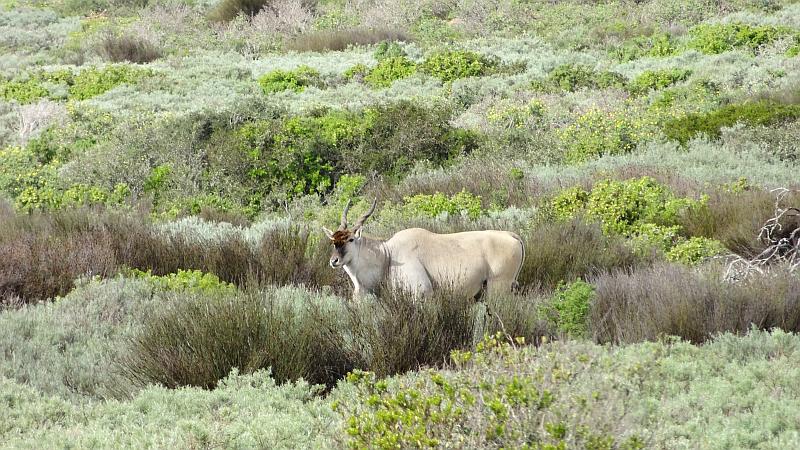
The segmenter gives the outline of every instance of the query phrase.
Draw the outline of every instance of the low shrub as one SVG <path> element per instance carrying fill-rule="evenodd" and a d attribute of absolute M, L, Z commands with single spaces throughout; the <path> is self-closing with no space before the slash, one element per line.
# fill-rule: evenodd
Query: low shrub
<path fill-rule="evenodd" d="M 120 35 L 109 33 L 100 40 L 98 45 L 100 53 L 106 60 L 117 63 L 126 62 L 143 64 L 157 60 L 162 56 L 161 49 L 152 42 L 135 35 L 127 34 Z"/>
<path fill-rule="evenodd" d="M 142 69 L 127 65 L 110 65 L 103 68 L 92 67 L 81 70 L 73 79 L 69 87 L 69 98 L 77 100 L 85 100 L 104 93 L 121 84 L 133 84 L 141 79 L 152 75 L 152 71 L 148 69 Z"/>
<path fill-rule="evenodd" d="M 319 85 L 321 81 L 319 72 L 308 66 L 300 66 L 292 71 L 275 70 L 267 73 L 258 78 L 258 82 L 265 94 L 289 90 L 296 92 L 302 92 L 308 86 Z"/>
<path fill-rule="evenodd" d="M 627 62 L 645 57 L 665 57 L 677 54 L 678 46 L 670 34 L 658 32 L 648 36 L 637 36 L 626 41 L 621 45 L 612 49 L 610 52 L 612 57 L 622 62 Z"/>
<path fill-rule="evenodd" d="M 332 51 L 341 51 L 356 45 L 372 45 L 387 41 L 411 41 L 410 37 L 404 30 L 391 28 L 377 29 L 363 29 L 355 28 L 340 30 L 322 30 L 301 34 L 286 44 L 286 49 L 300 52 L 309 51 L 317 52 Z"/>
<path fill-rule="evenodd" d="M 240 151 L 244 158 L 244 166 L 239 170 L 247 176 L 241 182 L 262 199 L 265 192 L 278 199 L 292 198 L 309 193 L 328 193 L 341 175 L 358 173 L 371 174 L 377 173 L 392 178 L 405 174 L 421 159 L 440 165 L 456 156 L 470 151 L 477 145 L 474 133 L 456 129 L 449 122 L 450 110 L 436 105 L 423 106 L 411 100 L 378 106 L 358 112 L 343 110 L 332 110 L 309 116 L 298 116 L 285 119 L 259 121 L 246 124 L 236 131 Z"/>
<path fill-rule="evenodd" d="M 554 329 L 573 338 L 581 338 L 586 336 L 588 316 L 594 291 L 593 286 L 579 279 L 571 283 L 567 284 L 560 283 L 549 302 L 543 305 L 543 312 Z"/>
<path fill-rule="evenodd" d="M 631 81 L 628 88 L 633 94 L 643 94 L 653 90 L 659 90 L 670 86 L 678 82 L 686 80 L 691 74 L 690 70 L 672 68 L 674 69 L 652 70 L 648 70 L 644 72 Z"/>
<path fill-rule="evenodd" d="M 338 361 L 331 361 L 338 353 L 325 347 L 326 341 L 320 337 L 325 324 L 314 323 L 295 303 L 299 292 L 274 291 L 263 294 L 247 293 L 225 296 L 222 292 L 198 294 L 172 294 L 161 308 L 153 312 L 145 319 L 142 331 L 130 340 L 129 348 L 118 361 L 126 376 L 141 384 L 159 383 L 167 387 L 193 386 L 212 388 L 236 367 L 242 373 L 249 373 L 271 366 L 273 377 L 279 382 L 303 378 L 313 383 L 332 383 L 346 372 L 331 373 L 334 369 L 347 370 L 347 366 L 338 366 Z"/>
<path fill-rule="evenodd" d="M 423 63 L 419 66 L 419 71 L 440 79 L 444 82 L 450 82 L 461 78 L 482 76 L 488 74 L 498 66 L 497 62 L 482 55 L 469 51 L 446 51 L 435 53 L 427 57 Z"/>
<path fill-rule="evenodd" d="M 682 144 L 686 144 L 690 139 L 702 134 L 714 139 L 720 138 L 721 127 L 729 127 L 737 123 L 743 123 L 750 126 L 761 125 L 770 125 L 800 118 L 800 105 L 794 104 L 783 104 L 767 100 L 761 100 L 753 102 L 732 104 L 707 113 L 695 113 L 667 121 L 661 129 L 668 138 L 676 140 Z"/>
<path fill-rule="evenodd" d="M 625 78 L 621 75 L 617 73 L 604 71 L 599 72 L 587 66 L 576 64 L 562 64 L 550 71 L 546 79 L 541 81 L 535 81 L 533 87 L 538 90 L 549 91 L 565 91 L 572 92 L 582 89 L 596 89 L 621 88 L 625 86 L 626 82 Z"/>
<path fill-rule="evenodd" d="M 546 223 L 535 227 L 529 232 L 522 235 L 526 250 L 526 255 L 518 281 L 525 288 L 541 286 L 547 289 L 553 289 L 562 281 L 570 283 L 579 279 L 587 279 L 604 271 L 616 268 L 628 269 L 638 264 L 647 266 L 652 259 L 651 255 L 643 254 L 637 255 L 631 247 L 620 237 L 605 235 L 599 225 L 585 223 L 578 219 L 573 219 L 566 222 L 554 223 Z"/>
<path fill-rule="evenodd" d="M 214 21 L 227 22 L 232 20 L 241 14 L 250 17 L 255 16 L 261 9 L 274 10 L 278 7 L 275 0 L 223 0 L 216 5 L 209 13 L 209 18 Z M 312 9 L 316 6 L 317 0 L 302 0 L 301 2 L 304 9 Z"/>
<path fill-rule="evenodd" d="M 199 270 L 178 270 L 177 272 L 161 276 L 154 276 L 151 270 L 145 271 L 134 269 L 129 272 L 134 277 L 141 278 L 160 290 L 171 291 L 209 293 L 217 292 L 230 294 L 234 293 L 236 288 L 233 284 L 223 282 L 216 275 L 209 273 L 205 273 Z"/>
<path fill-rule="evenodd" d="M 310 287 L 330 286 L 340 292 L 346 292 L 347 280 L 327 265 L 329 250 L 326 242 L 312 238 L 313 234 L 304 228 L 280 226 L 262 232 L 257 243 L 251 244 L 238 234 L 211 242 L 191 235 L 163 235 L 151 226 L 147 217 L 125 212 L 93 210 L 84 207 L 21 215 L 15 214 L 0 223 L 4 232 L 0 239 L 0 254 L 4 258 L 0 268 L 0 297 L 19 298 L 24 303 L 31 303 L 66 294 L 74 287 L 75 280 L 83 276 L 112 276 L 125 268 L 139 269 L 155 276 L 167 276 L 184 271 L 196 270 L 212 274 L 222 281 L 242 286 L 248 284 L 304 284 Z"/>
<path fill-rule="evenodd" d="M 374 88 L 378 88 L 389 87 L 396 80 L 408 77 L 416 72 L 418 66 L 403 56 L 397 57 L 389 57 L 383 59 L 364 76 L 364 81 Z"/>
<path fill-rule="evenodd" d="M 382 448 L 401 447 L 448 447 L 462 445 L 471 448 L 498 446 L 504 448 L 618 448 L 644 448 L 644 440 L 636 435 L 621 437 L 611 434 L 613 419 L 588 412 L 596 407 L 596 401 L 584 398 L 582 413 L 576 413 L 570 408 L 562 409 L 573 401 L 561 388 L 562 384 L 572 384 L 575 376 L 584 373 L 585 362 L 562 365 L 554 360 L 562 358 L 561 351 L 548 346 L 540 352 L 516 349 L 520 342 L 510 341 L 499 334 L 487 336 L 476 347 L 475 351 L 455 351 L 452 356 L 454 370 L 441 371 L 423 370 L 413 376 L 380 380 L 373 373 L 358 371 L 348 375 L 348 383 L 352 386 L 348 396 L 335 399 L 332 406 L 345 421 L 349 445 L 356 448 L 375 444 Z M 561 376 L 562 370 L 567 371 L 571 376 Z M 585 354 L 577 360 L 593 358 Z M 554 356 L 546 356 L 545 349 Z M 541 429 L 536 434 L 531 429 Z"/>
<path fill-rule="evenodd" d="M 119 206 L 126 202 L 131 194 L 130 188 L 125 183 L 118 183 L 112 191 L 101 187 L 82 184 L 75 184 L 65 188 L 57 187 L 47 184 L 40 186 L 30 186 L 23 189 L 16 197 L 16 207 L 24 211 L 44 210 L 96 205 L 113 206 Z"/>
<path fill-rule="evenodd" d="M 674 225 L 680 214 L 689 209 L 702 207 L 703 201 L 677 197 L 669 191 L 667 187 L 660 184 L 650 177 L 622 181 L 604 180 L 597 183 L 589 193 L 577 187 L 566 190 L 554 197 L 551 201 L 552 214 L 558 218 L 568 218 L 584 214 L 588 218 L 600 222 L 606 233 L 629 236 L 635 234 L 638 226 L 644 223 L 651 223 L 659 225 Z"/>
<path fill-rule="evenodd" d="M 159 308 L 164 300 L 146 281 L 117 278 L 102 281 L 85 279 L 72 291 L 57 301 L 4 310 L 0 305 L 0 380 L 12 379 L 39 392 L 50 400 L 59 398 L 77 403 L 97 403 L 97 401 L 131 393 L 134 387 L 114 369 L 113 356 L 123 349 L 122 342 L 138 329 L 147 311 Z M 0 432 L 0 439 L 8 442 L 3 434 L 8 431 L 8 416 L 6 413 Z"/>
<path fill-rule="evenodd" d="M 436 193 L 432 195 L 420 194 L 412 196 L 404 197 L 403 204 L 400 208 L 401 215 L 408 217 L 417 217 L 421 216 L 434 217 L 444 214 L 465 216 L 473 220 L 486 213 L 482 207 L 481 197 L 475 195 L 464 190 L 450 197 L 448 197 L 441 193 Z"/>
<path fill-rule="evenodd" d="M 628 153 L 635 149 L 640 137 L 636 124 L 626 111 L 604 111 L 597 109 L 592 109 L 578 117 L 573 123 L 559 130 L 558 135 L 562 143 L 567 149 L 566 158 L 568 162 L 577 163 L 582 162 L 605 155 L 616 155 Z"/>
<path fill-rule="evenodd" d="M 363 82 L 365 78 L 370 72 L 371 69 L 367 66 L 365 64 L 359 63 L 347 69 L 342 75 L 346 80 L 354 80 L 359 82 Z"/>
<path fill-rule="evenodd" d="M 763 226 L 777 214 L 775 208 L 788 208 L 800 203 L 800 195 L 793 192 L 776 200 L 776 193 L 754 187 L 749 187 L 743 180 L 732 187 L 728 187 L 712 190 L 704 207 L 685 211 L 677 221 L 686 231 L 687 235 L 700 236 L 719 241 L 727 248 L 746 259 L 751 259 L 766 249 L 769 244 L 760 238 Z M 781 231 L 790 233 L 798 225 L 792 224 L 791 217 L 787 216 L 779 222 Z"/>
<path fill-rule="evenodd" d="M 377 61 L 381 61 L 385 59 L 403 57 L 408 56 L 401 46 L 395 42 L 382 41 L 377 45 L 375 50 L 373 56 Z"/>
<path fill-rule="evenodd" d="M 750 278 L 746 282 L 728 283 L 722 280 L 722 267 L 712 266 L 700 271 L 677 265 L 660 265 L 631 272 L 616 271 L 596 277 L 592 282 L 596 289 L 589 320 L 591 333 L 598 342 L 630 343 L 645 340 L 655 340 L 664 335 L 678 336 L 694 343 L 701 343 L 720 333 L 729 332 L 743 334 L 752 328 L 767 329 L 779 328 L 789 332 L 800 331 L 800 281 L 787 270 L 774 272 L 771 276 Z"/>
<path fill-rule="evenodd" d="M 0 97 L 8 101 L 13 100 L 21 104 L 28 104 L 49 96 L 49 92 L 37 79 L 29 79 L 24 81 L 17 81 L 13 80 L 7 81 L 0 81 Z"/>
<path fill-rule="evenodd" d="M 787 28 L 767 25 L 755 26 L 739 22 L 723 24 L 700 24 L 689 30 L 691 38 L 687 46 L 707 54 L 718 54 L 735 49 L 744 48 L 754 52 L 759 48 L 791 33 Z"/>
<path fill-rule="evenodd" d="M 703 237 L 691 237 L 685 241 L 678 243 L 666 252 L 666 259 L 669 261 L 678 262 L 689 265 L 696 265 L 708 258 L 722 254 L 727 250 L 721 242 L 715 240 Z"/>

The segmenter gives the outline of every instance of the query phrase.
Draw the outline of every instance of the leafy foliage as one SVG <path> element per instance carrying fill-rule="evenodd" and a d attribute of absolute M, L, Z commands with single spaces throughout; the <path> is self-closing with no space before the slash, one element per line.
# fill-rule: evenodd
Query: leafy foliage
<path fill-rule="evenodd" d="M 768 25 L 760 26 L 755 26 L 739 22 L 724 24 L 700 24 L 690 30 L 691 39 L 688 46 L 707 54 L 717 54 L 739 48 L 744 48 L 754 52 L 760 47 L 770 43 L 781 37 L 790 34 L 790 30 L 784 27 L 777 27 Z"/>
<path fill-rule="evenodd" d="M 394 42 L 383 41 L 377 45 L 375 50 L 373 56 L 377 61 L 381 61 L 385 59 L 403 57 L 407 56 L 406 52 L 403 49 L 400 45 Z"/>
<path fill-rule="evenodd" d="M 572 92 L 582 89 L 596 89 L 621 88 L 625 86 L 626 82 L 625 78 L 621 75 L 617 73 L 605 71 L 599 72 L 587 66 L 576 64 L 564 64 L 556 67 L 550 71 L 547 78 L 542 81 L 535 81 L 533 85 L 534 89 L 549 91 L 565 91 Z"/>
<path fill-rule="evenodd" d="M 686 80 L 692 71 L 674 68 L 672 69 L 667 69 L 654 71 L 650 70 L 644 72 L 631 81 L 628 87 L 632 93 L 642 94 L 652 90 L 659 90 L 670 86 L 678 82 Z"/>
<path fill-rule="evenodd" d="M 551 301 L 546 304 L 544 312 L 557 330 L 571 337 L 576 338 L 586 337 L 588 324 L 588 316 L 595 288 L 590 284 L 580 280 L 567 284 L 561 283 L 556 289 Z"/>
<path fill-rule="evenodd" d="M 626 41 L 621 45 L 612 49 L 610 53 L 614 57 L 622 62 L 626 62 L 638 59 L 644 57 L 665 57 L 670 56 L 676 53 L 678 49 L 675 41 L 669 33 L 655 33 L 649 36 L 636 36 Z"/>
<path fill-rule="evenodd" d="M 572 163 L 581 162 L 604 155 L 616 155 L 630 152 L 635 148 L 640 138 L 640 131 L 637 124 L 633 119 L 623 112 L 593 109 L 579 116 L 576 121 L 563 129 L 559 130 L 559 137 L 567 148 L 566 159 Z"/>
<path fill-rule="evenodd" d="M 420 71 L 440 79 L 444 82 L 450 82 L 461 78 L 482 76 L 487 74 L 498 66 L 497 62 L 492 60 L 477 53 L 469 51 L 443 51 L 429 55 L 419 67 Z"/>
<path fill-rule="evenodd" d="M 666 136 L 685 144 L 694 137 L 700 134 L 704 134 L 712 138 L 719 138 L 721 128 L 731 126 L 737 123 L 743 123 L 749 125 L 767 125 L 779 123 L 800 117 L 800 104 L 784 104 L 766 100 L 760 100 L 752 102 L 732 104 L 707 113 L 688 114 L 687 116 L 671 120 L 664 124 L 663 131 Z"/>
<path fill-rule="evenodd" d="M 677 224 L 682 214 L 703 208 L 708 198 L 704 197 L 699 200 L 677 197 L 664 186 L 648 177 L 623 181 L 604 180 L 596 183 L 589 193 L 578 187 L 570 188 L 556 195 L 550 202 L 551 213 L 557 218 L 564 219 L 584 215 L 587 219 L 599 221 L 605 233 L 622 235 L 633 239 L 633 246 L 645 251 L 652 246 L 665 251 L 673 252 L 673 245 L 683 244 L 670 255 L 675 258 L 698 246 L 712 248 L 711 243 L 695 239 L 689 243 L 683 243 L 680 233 L 683 229 Z M 686 254 L 680 259 L 689 264 L 697 261 Z"/>
<path fill-rule="evenodd" d="M 441 193 L 437 193 L 430 195 L 420 194 L 403 198 L 404 203 L 401 208 L 402 214 L 408 217 L 417 217 L 422 216 L 435 217 L 441 214 L 446 213 L 450 215 L 462 215 L 474 220 L 485 213 L 482 208 L 480 196 L 476 196 L 464 190 L 450 197 L 448 197 Z"/>
<path fill-rule="evenodd" d="M 6 100 L 14 100 L 22 104 L 31 103 L 41 98 L 49 96 L 49 91 L 42 86 L 36 79 L 30 79 L 25 81 L 4 81 L 0 82 L 0 97 Z"/>
<path fill-rule="evenodd" d="M 93 67 L 81 70 L 74 78 L 70 84 L 69 89 L 69 94 L 70 98 L 78 100 L 84 100 L 104 93 L 121 84 L 133 84 L 141 79 L 152 75 L 152 71 L 145 69 L 141 69 L 128 65 L 110 65 L 103 68 Z"/>
<path fill-rule="evenodd" d="M 666 253 L 667 260 L 681 263 L 689 265 L 696 265 L 708 258 L 724 253 L 726 250 L 722 243 L 716 240 L 703 237 L 691 237 L 685 241 L 677 244 Z"/>
<path fill-rule="evenodd" d="M 291 90 L 297 92 L 302 92 L 308 86 L 316 85 L 320 83 L 320 75 L 318 71 L 308 66 L 302 66 L 290 71 L 276 70 L 266 73 L 259 78 L 258 82 L 262 89 L 266 94 L 287 90 Z"/>
<path fill-rule="evenodd" d="M 379 63 L 368 72 L 363 79 L 371 86 L 377 88 L 388 87 L 395 81 L 410 76 L 416 72 L 418 66 L 403 56 L 397 57 L 388 57 L 381 59 Z"/>
<path fill-rule="evenodd" d="M 217 276 L 211 273 L 205 273 L 199 270 L 179 270 L 175 273 L 159 276 L 153 275 L 151 270 L 143 271 L 133 268 L 130 272 L 131 275 L 145 280 L 149 283 L 161 290 L 170 291 L 208 293 L 212 293 L 217 292 L 230 294 L 235 292 L 236 287 L 232 284 L 221 281 Z"/>

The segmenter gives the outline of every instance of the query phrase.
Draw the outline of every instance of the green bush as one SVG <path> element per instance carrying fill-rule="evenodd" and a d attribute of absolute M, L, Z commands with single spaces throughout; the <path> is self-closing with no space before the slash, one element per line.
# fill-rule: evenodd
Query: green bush
<path fill-rule="evenodd" d="M 81 70 L 77 75 L 75 75 L 69 88 L 69 98 L 79 100 L 85 100 L 104 93 L 121 84 L 133 84 L 141 79 L 152 75 L 152 71 L 145 69 L 141 69 L 127 65 L 110 65 L 103 68 L 93 67 Z"/>
<path fill-rule="evenodd" d="M 643 223 L 653 223 L 663 225 L 670 225 L 675 223 L 680 213 L 690 208 L 696 208 L 702 205 L 702 201 L 676 197 L 667 188 L 649 177 L 623 181 L 604 180 L 595 184 L 588 197 L 586 204 L 586 212 L 589 217 L 602 223 L 603 227 L 606 232 L 628 235 L 634 234 L 637 226 Z"/>
<path fill-rule="evenodd" d="M 364 81 L 365 77 L 370 73 L 370 68 L 364 64 L 360 63 L 349 68 L 343 73 L 343 77 L 348 80 Z"/>
<path fill-rule="evenodd" d="M 357 146 L 339 146 L 345 173 L 380 173 L 396 179 L 412 170 L 418 161 L 428 161 L 435 165 L 444 165 L 456 156 L 468 154 L 478 146 L 478 135 L 474 132 L 454 127 L 450 122 L 453 112 L 451 107 L 435 102 L 429 104 L 413 101 L 402 101 L 394 103 L 383 104 L 365 111 L 364 117 L 369 120 L 369 127 L 362 141 Z"/>
<path fill-rule="evenodd" d="M 742 23 L 731 23 L 727 24 L 700 24 L 689 30 L 691 38 L 687 46 L 707 54 L 717 54 L 739 48 L 745 48 L 755 52 L 761 46 L 772 42 L 791 33 L 790 29 L 783 27 L 776 27 L 767 25 L 761 26 L 755 26 Z"/>
<path fill-rule="evenodd" d="M 559 130 L 558 134 L 561 141 L 567 148 L 566 158 L 568 162 L 579 163 L 604 155 L 616 155 L 632 152 L 641 138 L 641 131 L 632 117 L 624 111 L 604 111 L 597 109 L 592 109 L 578 117 L 573 123 Z"/>
<path fill-rule="evenodd" d="M 257 80 L 265 94 L 269 94 L 286 90 L 291 90 L 297 92 L 302 92 L 308 86 L 316 85 L 320 83 L 320 75 L 318 71 L 308 66 L 300 66 L 292 71 L 274 70 L 263 75 Z"/>
<path fill-rule="evenodd" d="M 708 258 L 724 253 L 726 250 L 722 243 L 716 240 L 703 237 L 692 237 L 687 240 L 677 244 L 668 251 L 666 255 L 668 261 L 678 262 L 689 265 L 696 265 Z"/>
<path fill-rule="evenodd" d="M 595 288 L 590 284 L 580 280 L 567 284 L 559 284 L 550 302 L 546 304 L 544 312 L 557 330 L 573 338 L 582 338 L 587 336 L 588 316 Z"/>
<path fill-rule="evenodd" d="M 78 183 L 65 188 L 58 187 L 48 184 L 41 186 L 29 186 L 22 190 L 16 197 L 16 206 L 20 209 L 26 211 L 56 209 L 68 207 L 76 207 L 92 205 L 118 206 L 124 203 L 131 195 L 131 190 L 125 183 L 119 183 L 111 190 L 102 187 Z"/>
<path fill-rule="evenodd" d="M 673 69 L 655 70 L 648 70 L 639 75 L 629 84 L 628 88 L 632 93 L 639 94 L 643 94 L 649 91 L 663 89 L 672 85 L 680 81 L 684 81 L 690 76 L 692 71 L 674 68 Z"/>
<path fill-rule="evenodd" d="M 410 76 L 416 72 L 417 67 L 414 63 L 403 56 L 397 57 L 390 57 L 383 59 L 373 68 L 369 72 L 363 79 L 371 86 L 377 88 L 388 87 L 396 80 Z"/>
<path fill-rule="evenodd" d="M 673 55 L 677 52 L 677 46 L 670 34 L 666 33 L 656 33 L 650 36 L 637 36 L 623 43 L 621 46 L 613 48 L 610 53 L 616 59 L 622 62 L 626 62 L 645 57 L 665 57 Z"/>
<path fill-rule="evenodd" d="M 624 181 L 603 180 L 597 183 L 589 193 L 578 187 L 565 190 L 554 197 L 550 203 L 550 210 L 553 216 L 562 220 L 584 215 L 587 219 L 599 222 L 606 234 L 619 235 L 631 238 L 630 244 L 637 253 L 645 255 L 654 248 L 670 253 L 674 246 L 684 239 L 680 236 L 684 229 L 678 224 L 683 215 L 703 208 L 707 200 L 706 196 L 698 200 L 677 197 L 664 186 L 659 184 L 649 177 Z M 687 247 L 680 247 L 675 251 L 677 255 L 682 254 L 697 245 L 697 240 Z"/>
<path fill-rule="evenodd" d="M 373 54 L 373 56 L 377 61 L 381 61 L 385 59 L 403 57 L 408 56 L 401 46 L 395 42 L 391 42 L 383 41 L 378 44 Z"/>
<path fill-rule="evenodd" d="M 738 123 L 742 123 L 753 126 L 758 125 L 769 125 L 800 118 L 800 105 L 794 104 L 782 104 L 767 100 L 759 100 L 759 101 L 729 105 L 707 113 L 699 113 L 689 114 L 684 117 L 669 120 L 663 126 L 663 132 L 668 138 L 676 140 L 683 144 L 699 134 L 704 134 L 715 139 L 720 137 L 720 131 L 722 127 L 728 127 Z"/>
<path fill-rule="evenodd" d="M 626 82 L 625 78 L 621 75 L 617 73 L 605 71 L 599 72 L 587 66 L 575 64 L 563 64 L 551 70 L 546 79 L 542 81 L 534 82 L 534 88 L 546 91 L 564 91 L 573 92 L 580 89 L 596 89 L 621 88 L 625 86 Z"/>
<path fill-rule="evenodd" d="M 418 217 L 422 216 L 435 217 L 441 214 L 446 213 L 450 215 L 462 215 L 474 220 L 485 213 L 482 208 L 480 196 L 476 196 L 464 190 L 450 197 L 448 197 L 441 193 L 436 193 L 432 195 L 420 194 L 403 198 L 404 203 L 401 208 L 403 215 L 407 217 Z"/>
<path fill-rule="evenodd" d="M 433 54 L 426 58 L 419 68 L 422 72 L 440 79 L 444 82 L 449 82 L 461 78 L 482 76 L 488 74 L 497 67 L 497 62 L 471 51 L 444 51 Z"/>
<path fill-rule="evenodd" d="M 179 270 L 175 273 L 159 276 L 153 275 L 151 270 L 144 271 L 136 269 L 131 269 L 130 274 L 135 277 L 144 279 L 158 289 L 167 291 L 207 293 L 234 294 L 236 289 L 235 285 L 221 281 L 217 276 L 211 273 L 205 273 L 199 270 Z"/>
<path fill-rule="evenodd" d="M 7 100 L 14 100 L 21 104 L 25 104 L 32 103 L 42 98 L 48 97 L 49 91 L 41 85 L 39 81 L 35 79 L 30 79 L 25 81 L 4 81 L 0 82 L 0 98 Z"/>

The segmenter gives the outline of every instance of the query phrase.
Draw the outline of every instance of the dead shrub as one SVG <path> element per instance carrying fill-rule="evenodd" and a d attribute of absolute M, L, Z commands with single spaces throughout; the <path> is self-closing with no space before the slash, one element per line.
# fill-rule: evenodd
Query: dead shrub
<path fill-rule="evenodd" d="M 162 53 L 161 49 L 151 41 L 142 38 L 138 36 L 127 34 L 120 35 L 112 34 L 107 34 L 100 39 L 98 46 L 99 53 L 107 60 L 113 62 L 128 62 L 141 64 L 151 62 L 161 57 Z"/>
<path fill-rule="evenodd" d="M 521 285 L 527 287 L 539 286 L 552 289 L 561 281 L 572 282 L 579 278 L 586 279 L 591 276 L 616 268 L 630 268 L 635 265 L 650 264 L 655 258 L 654 254 L 637 255 L 634 251 L 622 238 L 604 235 L 599 225 L 585 223 L 576 218 L 568 222 L 546 223 L 535 228 L 529 233 L 522 236 L 525 243 L 526 255 L 518 280 Z"/>
<path fill-rule="evenodd" d="M 728 332 L 744 334 L 752 327 L 763 329 L 779 328 L 789 332 L 800 332 L 800 280 L 788 270 L 775 270 L 768 276 L 751 277 L 739 283 L 728 283 L 722 280 L 722 266 L 714 265 L 698 270 L 678 265 L 663 264 L 634 271 L 619 269 L 599 276 L 592 281 L 596 289 L 589 320 L 590 332 L 596 341 L 624 344 L 648 340 L 655 340 L 667 335 L 674 335 L 695 343 L 702 343 L 719 333 Z"/>
<path fill-rule="evenodd" d="M 115 273 L 117 262 L 111 244 L 113 237 L 96 219 L 91 213 L 70 211 L 55 215 L 36 213 L 29 216 L 15 216 L 0 222 L 3 231 L 0 237 L 0 297 L 17 297 L 28 303 L 64 295 L 72 289 L 75 279 L 97 275 L 105 277 Z"/>
<path fill-rule="evenodd" d="M 261 10 L 265 10 L 275 15 L 279 14 L 280 10 L 282 6 L 280 1 L 272 0 L 222 0 L 209 14 L 209 18 L 214 21 L 225 22 L 232 20 L 240 14 L 250 17 L 256 16 Z M 316 8 L 317 0 L 301 0 L 301 6 L 303 10 L 312 11 Z"/>
<path fill-rule="evenodd" d="M 287 50 L 302 52 L 312 51 L 313 52 L 336 51 L 341 51 L 355 45 L 371 45 L 386 41 L 411 41 L 410 37 L 405 31 L 397 29 L 357 29 L 325 31 L 318 31 L 302 34 L 290 41 L 285 45 Z"/>
<path fill-rule="evenodd" d="M 738 192 L 732 192 L 724 190 L 717 190 L 710 192 L 706 208 L 688 210 L 678 219 L 678 224 L 682 226 L 687 236 L 701 236 L 716 239 L 723 243 L 728 249 L 745 258 L 751 258 L 762 252 L 766 248 L 766 244 L 758 240 L 759 231 L 767 220 L 773 216 L 776 205 L 775 194 L 759 188 L 754 188 Z M 781 199 L 780 205 L 800 205 L 800 194 L 794 193 Z"/>

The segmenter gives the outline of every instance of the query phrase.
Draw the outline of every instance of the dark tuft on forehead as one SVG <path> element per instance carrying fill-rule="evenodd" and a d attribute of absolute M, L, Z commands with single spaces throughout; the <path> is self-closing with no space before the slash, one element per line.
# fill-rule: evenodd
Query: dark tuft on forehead
<path fill-rule="evenodd" d="M 338 230 L 333 234 L 332 239 L 334 245 L 340 245 L 344 244 L 352 237 L 353 233 L 349 230 Z"/>

